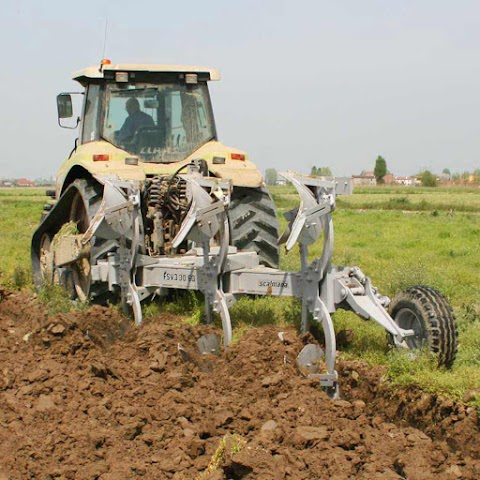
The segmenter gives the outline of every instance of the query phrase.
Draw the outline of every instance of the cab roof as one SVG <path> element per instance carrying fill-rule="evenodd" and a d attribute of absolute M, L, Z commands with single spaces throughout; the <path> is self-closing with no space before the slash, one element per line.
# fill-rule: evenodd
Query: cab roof
<path fill-rule="evenodd" d="M 88 67 L 74 73 L 72 79 L 78 81 L 82 84 L 88 83 L 88 79 L 100 79 L 104 78 L 104 72 L 109 71 L 132 72 L 143 72 L 160 73 L 164 72 L 175 73 L 209 73 L 209 80 L 213 81 L 220 80 L 220 74 L 218 70 L 213 69 L 206 67 L 186 65 L 145 64 L 103 64 L 102 68 L 98 65 Z"/>

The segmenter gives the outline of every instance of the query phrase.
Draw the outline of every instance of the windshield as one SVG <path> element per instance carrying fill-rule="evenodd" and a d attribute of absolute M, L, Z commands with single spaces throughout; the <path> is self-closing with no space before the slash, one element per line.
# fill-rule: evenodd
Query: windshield
<path fill-rule="evenodd" d="M 120 148 L 138 156 L 145 161 L 156 162 L 175 162 L 183 160 L 205 143 L 216 137 L 207 86 L 206 84 L 189 85 L 174 83 L 151 84 L 143 83 L 119 88 L 119 84 L 110 84 L 106 85 L 105 106 L 105 114 L 103 122 L 103 138 Z"/>

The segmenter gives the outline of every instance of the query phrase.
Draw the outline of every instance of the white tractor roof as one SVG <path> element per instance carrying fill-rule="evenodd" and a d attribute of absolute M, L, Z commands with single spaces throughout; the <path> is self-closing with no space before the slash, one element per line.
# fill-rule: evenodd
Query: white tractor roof
<path fill-rule="evenodd" d="M 101 71 L 99 65 L 91 66 L 74 73 L 73 78 L 83 84 L 82 80 L 87 78 L 96 79 L 104 78 L 103 71 L 142 72 L 167 72 L 190 73 L 209 73 L 210 80 L 220 80 L 220 74 L 218 70 L 200 66 L 180 65 L 148 64 L 104 64 Z"/>

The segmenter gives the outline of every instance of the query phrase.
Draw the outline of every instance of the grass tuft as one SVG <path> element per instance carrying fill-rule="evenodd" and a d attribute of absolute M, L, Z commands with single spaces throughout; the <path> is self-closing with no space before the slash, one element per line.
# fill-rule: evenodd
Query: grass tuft
<path fill-rule="evenodd" d="M 247 443 L 246 439 L 237 434 L 227 434 L 221 439 L 217 448 L 212 457 L 206 470 L 197 476 L 195 480 L 204 480 L 208 478 L 211 473 L 218 469 L 223 462 L 230 456 L 240 452 L 244 448 Z"/>
<path fill-rule="evenodd" d="M 25 287 L 29 284 L 31 280 L 30 276 L 29 271 L 23 267 L 19 266 L 14 267 L 12 282 L 14 287 L 18 289 L 21 289 Z"/>
<path fill-rule="evenodd" d="M 67 291 L 58 285 L 45 285 L 43 289 L 39 293 L 39 298 L 47 309 L 50 315 L 55 315 L 59 313 L 67 313 L 76 310 L 83 310 L 89 307 L 88 302 L 82 302 L 71 299 Z"/>

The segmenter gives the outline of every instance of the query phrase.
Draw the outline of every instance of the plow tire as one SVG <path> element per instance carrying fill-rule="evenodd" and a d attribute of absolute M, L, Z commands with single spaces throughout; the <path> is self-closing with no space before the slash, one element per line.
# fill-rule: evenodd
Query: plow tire
<path fill-rule="evenodd" d="M 415 330 L 415 336 L 405 338 L 409 348 L 421 348 L 427 345 L 433 354 L 437 357 L 439 366 L 452 367 L 457 351 L 457 339 L 458 333 L 455 318 L 451 307 L 443 295 L 436 289 L 426 286 L 412 286 L 394 297 L 389 307 L 391 316 L 401 328 Z"/>
<path fill-rule="evenodd" d="M 256 188 L 235 187 L 233 190 L 231 204 L 228 211 L 231 241 L 240 250 L 255 250 L 258 254 L 262 265 L 273 268 L 279 268 L 279 247 L 277 243 L 279 235 L 279 226 L 274 203 L 269 193 L 264 188 Z"/>

